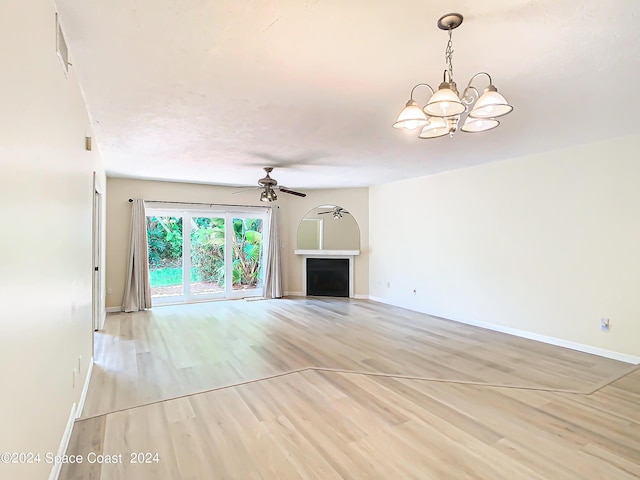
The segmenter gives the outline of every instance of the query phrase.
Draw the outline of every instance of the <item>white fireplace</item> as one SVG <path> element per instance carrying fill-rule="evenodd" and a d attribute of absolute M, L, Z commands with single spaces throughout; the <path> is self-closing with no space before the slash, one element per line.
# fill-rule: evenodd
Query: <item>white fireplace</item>
<path fill-rule="evenodd" d="M 360 250 L 295 250 L 294 254 L 302 256 L 303 262 L 303 269 L 302 273 L 303 285 L 303 295 L 307 297 L 307 259 L 310 258 L 337 259 L 348 259 L 349 263 L 349 297 L 354 299 L 354 260 L 356 256 L 360 254 Z"/>

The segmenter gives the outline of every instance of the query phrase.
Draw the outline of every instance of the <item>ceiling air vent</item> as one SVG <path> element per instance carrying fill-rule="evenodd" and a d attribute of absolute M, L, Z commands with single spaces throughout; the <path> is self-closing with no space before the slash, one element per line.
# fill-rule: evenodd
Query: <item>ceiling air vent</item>
<path fill-rule="evenodd" d="M 68 54 L 68 49 L 59 21 L 59 17 L 56 12 L 56 51 L 59 58 L 62 64 L 63 70 L 66 76 L 68 72 L 69 61 Z"/>

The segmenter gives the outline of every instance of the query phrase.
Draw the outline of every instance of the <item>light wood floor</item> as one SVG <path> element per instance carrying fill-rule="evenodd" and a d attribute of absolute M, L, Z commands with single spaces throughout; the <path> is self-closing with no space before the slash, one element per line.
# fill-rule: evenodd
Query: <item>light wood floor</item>
<path fill-rule="evenodd" d="M 640 479 L 640 371 L 626 364 L 462 325 L 366 301 L 293 299 L 277 301 L 230 302 L 159 308 L 152 312 L 109 316 L 106 332 L 98 338 L 99 353 L 84 414 L 92 417 L 76 421 L 68 454 L 122 454 L 123 463 L 64 465 L 60 479 L 141 479 L 314 479 L 529 480 Z M 131 453 L 158 453 L 158 462 L 141 465 L 130 463 Z"/>
<path fill-rule="evenodd" d="M 297 298 L 280 300 L 219 302 L 156 308 L 148 312 L 108 315 L 104 332 L 96 334 L 96 357 L 83 417 L 90 417 L 144 404 L 312 367 L 319 367 L 357 372 L 381 373 L 495 385 L 504 385 L 587 393 L 628 370 L 628 364 L 437 318 L 373 302 L 344 299 Z"/>
<path fill-rule="evenodd" d="M 636 371 L 591 395 L 572 394 L 425 381 L 310 370 L 149 405 L 77 422 L 68 452 L 85 456 L 90 452 L 124 455 L 122 464 L 65 465 L 60 480 L 93 479 L 107 480 L 198 479 L 328 479 L 511 480 L 628 480 L 640 478 L 640 371 Z M 158 462 L 144 465 L 130 463 L 130 452 L 158 453 Z"/>

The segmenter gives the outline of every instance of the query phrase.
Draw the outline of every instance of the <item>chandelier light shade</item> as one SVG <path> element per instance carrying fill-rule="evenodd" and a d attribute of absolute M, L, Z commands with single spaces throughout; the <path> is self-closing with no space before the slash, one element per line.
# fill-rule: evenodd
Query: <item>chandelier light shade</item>
<path fill-rule="evenodd" d="M 448 134 L 448 127 L 447 122 L 444 118 L 438 117 L 432 117 L 429 124 L 424 127 L 419 135 L 419 138 L 435 138 L 443 136 Z"/>
<path fill-rule="evenodd" d="M 418 104 L 414 100 L 410 99 L 398 117 L 397 121 L 393 125 L 393 127 L 398 128 L 413 129 L 428 124 L 428 120 L 426 115 Z"/>
<path fill-rule="evenodd" d="M 469 115 L 461 129 L 463 132 L 474 133 L 490 130 L 499 126 L 500 122 L 492 118 L 474 118 Z"/>
<path fill-rule="evenodd" d="M 443 82 L 436 93 L 432 95 L 428 103 L 424 108 L 424 112 L 431 116 L 442 117 L 448 117 L 457 115 L 462 113 L 467 109 L 459 98 L 455 89 L 455 84 L 451 85 L 451 83 Z"/>
<path fill-rule="evenodd" d="M 506 115 L 514 109 L 498 91 L 493 84 L 491 76 L 485 72 L 481 72 L 474 75 L 460 96 L 453 76 L 452 54 L 453 56 L 452 31 L 461 25 L 464 16 L 457 13 L 451 13 L 441 17 L 437 23 L 437 27 L 448 32 L 449 38 L 445 52 L 445 60 L 446 68 L 443 75 L 443 80 L 436 92 L 429 84 L 419 83 L 412 88 L 409 100 L 393 125 L 394 128 L 411 130 L 422 127 L 419 137 L 424 139 L 441 137 L 447 135 L 452 136 L 458 129 L 461 119 L 465 118 L 460 130 L 467 133 L 475 133 L 487 131 L 495 128 L 501 124 L 494 118 Z M 432 95 L 422 109 L 414 98 L 414 93 L 417 88 L 423 86 L 428 87 Z M 473 82 L 480 76 L 486 76 L 488 80 L 488 85 L 481 96 Z"/>
<path fill-rule="evenodd" d="M 489 85 L 485 90 L 483 94 L 475 104 L 473 109 L 468 116 L 479 118 L 493 118 L 502 116 L 510 113 L 513 109 L 513 107 L 507 103 L 506 99 L 501 95 L 493 85 Z"/>

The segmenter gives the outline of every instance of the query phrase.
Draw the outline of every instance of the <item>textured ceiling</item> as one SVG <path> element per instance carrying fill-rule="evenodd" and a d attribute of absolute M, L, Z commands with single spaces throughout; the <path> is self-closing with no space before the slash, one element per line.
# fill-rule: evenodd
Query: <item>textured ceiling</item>
<path fill-rule="evenodd" d="M 636 0 L 501 0 L 432 2 L 412 0 L 217 0 L 57 0 L 57 5 L 73 63 L 94 125 L 95 135 L 109 175 L 229 185 L 253 185 L 263 174 L 261 166 L 276 166 L 273 177 L 292 188 L 365 186 L 639 133 L 636 110 L 640 107 L 640 95 L 636 88 L 640 74 L 640 3 Z M 489 71 L 499 90 L 515 108 L 496 130 L 478 134 L 457 133 L 454 137 L 419 141 L 416 132 L 399 131 L 391 127 L 415 83 L 426 82 L 436 87 L 442 78 L 447 34 L 436 27 L 437 18 L 451 11 L 464 14 L 464 24 L 454 32 L 454 78 L 461 89 L 476 71 Z M 417 101 L 427 103 L 426 89 L 417 90 Z"/>

